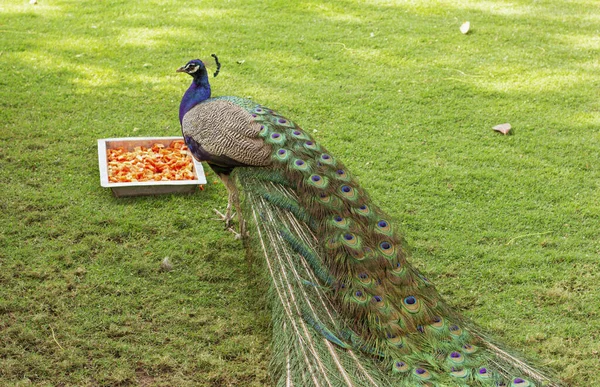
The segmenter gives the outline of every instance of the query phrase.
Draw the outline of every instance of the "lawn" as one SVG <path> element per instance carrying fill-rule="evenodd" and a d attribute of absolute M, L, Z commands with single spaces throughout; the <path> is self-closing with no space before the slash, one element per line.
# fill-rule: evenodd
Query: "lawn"
<path fill-rule="evenodd" d="M 211 173 L 204 191 L 188 196 L 116 198 L 99 185 L 96 139 L 110 137 L 179 135 L 178 103 L 191 78 L 174 71 L 190 59 L 218 54 L 224 68 L 212 82 L 214 95 L 248 96 L 290 117 L 308 130 L 349 167 L 380 206 L 390 213 L 411 246 L 412 262 L 429 276 L 452 305 L 503 342 L 552 369 L 571 386 L 600 386 L 600 14 L 596 0 L 485 1 L 413 0 L 199 1 L 149 0 L 141 1 L 41 0 L 34 6 L 27 0 L 0 0 L 0 382 L 1 386 L 261 386 L 269 384 L 270 320 L 257 265 L 249 266 L 241 244 L 214 219 L 213 208 L 224 210 L 227 192 Z M 514 126 L 507 137 L 490 129 L 508 121 Z M 168 256 L 175 267 L 170 272 L 160 271 L 160 262 Z M 465 20 L 471 21 L 471 32 L 464 36 L 458 29 Z"/>

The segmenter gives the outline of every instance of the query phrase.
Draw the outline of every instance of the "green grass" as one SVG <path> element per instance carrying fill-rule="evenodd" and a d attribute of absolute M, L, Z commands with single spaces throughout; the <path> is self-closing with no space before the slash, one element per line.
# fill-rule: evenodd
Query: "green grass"
<path fill-rule="evenodd" d="M 96 138 L 178 135 L 178 102 L 191 79 L 173 71 L 191 59 L 217 53 L 224 65 L 220 76 L 212 81 L 214 95 L 248 96 L 289 116 L 309 130 L 355 173 L 376 202 L 393 215 L 412 247 L 413 262 L 430 276 L 451 304 L 510 346 L 555 369 L 570 386 L 600 386 L 600 189 L 600 50 L 598 9 L 595 0 L 431 1 L 372 0 L 327 2 L 249 1 L 41 1 L 34 7 L 27 0 L 1 1 L 0 12 L 0 381 L 3 386 L 256 386 L 268 384 L 269 317 L 256 270 L 247 265 L 242 246 L 213 219 L 212 208 L 223 208 L 227 202 L 223 186 L 210 183 L 205 191 L 189 196 L 117 199 L 99 185 Z M 490 127 L 508 121 L 515 127 L 512 137 L 494 133 Z M 161 273 L 158 265 L 168 255 L 175 270 Z M 472 23 L 472 33 L 463 36 L 458 29 L 465 19 Z"/>

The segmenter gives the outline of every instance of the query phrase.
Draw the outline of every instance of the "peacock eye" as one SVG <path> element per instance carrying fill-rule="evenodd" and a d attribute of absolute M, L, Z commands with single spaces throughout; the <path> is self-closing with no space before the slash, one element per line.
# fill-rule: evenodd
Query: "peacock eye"
<path fill-rule="evenodd" d="M 199 65 L 192 63 L 190 63 L 186 65 L 185 70 L 186 72 L 193 73 L 197 71 L 199 67 Z"/>

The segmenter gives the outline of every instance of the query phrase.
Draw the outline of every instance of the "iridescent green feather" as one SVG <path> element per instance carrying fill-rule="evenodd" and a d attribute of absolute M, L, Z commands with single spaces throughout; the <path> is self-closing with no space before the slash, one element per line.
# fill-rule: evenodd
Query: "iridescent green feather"
<path fill-rule="evenodd" d="M 478 334 L 470 334 L 472 328 L 446 304 L 429 281 L 410 265 L 392 220 L 376 206 L 342 163 L 293 122 L 265 107 L 244 99 L 223 97 L 247 110 L 262 126 L 259 137 L 272 147 L 271 167 L 239 168 L 235 175 L 245 192 L 244 218 L 253 224 L 251 245 L 263 254 L 272 286 L 274 374 L 275 384 L 300 386 L 317 385 L 396 386 L 485 386 L 503 382 L 506 386 L 525 387 L 525 382 L 541 387 L 543 379 L 553 386 L 559 385 L 497 347 Z"/>

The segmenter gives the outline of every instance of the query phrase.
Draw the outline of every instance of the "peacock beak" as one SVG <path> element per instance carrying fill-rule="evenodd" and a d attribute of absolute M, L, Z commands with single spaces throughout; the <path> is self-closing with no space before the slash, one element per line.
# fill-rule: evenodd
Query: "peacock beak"
<path fill-rule="evenodd" d="M 179 68 L 175 71 L 178 72 L 186 72 L 185 70 L 185 66 L 183 66 Z"/>

